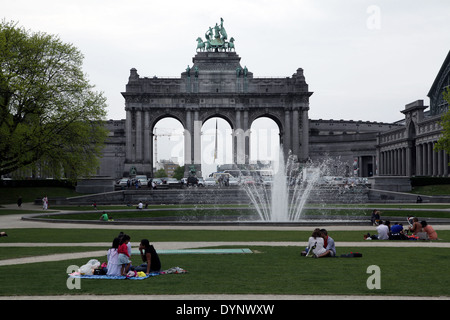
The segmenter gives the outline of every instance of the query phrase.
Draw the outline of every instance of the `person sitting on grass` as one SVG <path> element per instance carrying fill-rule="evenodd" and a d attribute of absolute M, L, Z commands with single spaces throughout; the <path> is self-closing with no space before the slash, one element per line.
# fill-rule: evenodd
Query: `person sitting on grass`
<path fill-rule="evenodd" d="M 120 239 L 116 237 L 113 241 L 112 244 L 111 248 L 107 251 L 107 273 L 105 273 L 109 276 L 120 276 L 121 274 L 121 267 L 119 263 L 118 262 L 118 249 L 120 241 Z"/>
<path fill-rule="evenodd" d="M 99 220 L 102 221 L 108 221 L 109 219 L 108 214 L 103 211 L 102 215 L 101 215 Z"/>
<path fill-rule="evenodd" d="M 147 274 L 161 270 L 161 263 L 158 255 L 153 245 L 150 244 L 148 239 L 142 239 L 140 243 L 139 248 L 141 258 L 144 263 L 137 267 L 135 267 L 135 271 L 139 272 L 141 271 Z"/>
<path fill-rule="evenodd" d="M 327 257 L 335 257 L 336 255 L 336 251 L 334 239 L 329 236 L 326 229 L 321 229 L 320 231 L 324 240 L 324 247 L 326 250 L 324 253 L 317 256 L 318 258 Z"/>
<path fill-rule="evenodd" d="M 324 247 L 324 240 L 321 233 L 320 229 L 316 228 L 313 232 L 311 236 L 308 240 L 308 253 L 310 249 L 311 251 L 312 249 L 312 254 L 316 257 L 318 257 L 326 252 L 326 250 Z"/>
<path fill-rule="evenodd" d="M 389 238 L 389 226 L 388 228 L 389 223 L 388 221 L 384 222 L 384 224 L 382 220 L 380 220 L 380 224 L 379 225 L 376 229 L 377 230 L 377 234 L 378 240 L 388 240 Z"/>
<path fill-rule="evenodd" d="M 391 230 L 389 236 L 389 240 L 408 240 L 408 238 L 404 233 L 402 224 L 395 223 L 391 228 Z"/>
<path fill-rule="evenodd" d="M 380 222 L 380 212 L 377 210 L 375 209 L 372 211 L 371 220 L 372 225 L 376 225 L 378 226 Z"/>
<path fill-rule="evenodd" d="M 428 225 L 429 224 L 425 221 L 421 221 L 421 224 L 423 231 L 427 233 L 429 241 L 430 240 L 437 240 L 438 238 L 437 233 L 432 226 Z"/>
<path fill-rule="evenodd" d="M 409 228 L 409 232 L 410 231 L 415 235 L 417 235 L 417 233 L 422 232 L 422 226 L 419 222 L 418 218 L 416 217 L 413 218 L 413 223 L 412 227 Z"/>

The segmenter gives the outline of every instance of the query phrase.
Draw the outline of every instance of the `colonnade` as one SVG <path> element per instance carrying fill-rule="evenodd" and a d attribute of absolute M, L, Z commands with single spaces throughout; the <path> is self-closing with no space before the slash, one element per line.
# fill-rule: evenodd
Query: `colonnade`
<path fill-rule="evenodd" d="M 449 155 L 444 151 L 435 151 L 434 148 L 436 141 L 429 142 L 417 143 L 417 145 L 411 147 L 403 146 L 386 150 L 380 152 L 379 159 L 379 175 L 408 176 L 424 176 L 445 177 L 449 176 Z"/>
<path fill-rule="evenodd" d="M 435 141 L 433 142 L 427 142 L 416 145 L 416 176 L 426 176 L 445 177 L 449 176 L 449 156 L 444 150 L 438 151 L 433 150 L 436 143 Z"/>

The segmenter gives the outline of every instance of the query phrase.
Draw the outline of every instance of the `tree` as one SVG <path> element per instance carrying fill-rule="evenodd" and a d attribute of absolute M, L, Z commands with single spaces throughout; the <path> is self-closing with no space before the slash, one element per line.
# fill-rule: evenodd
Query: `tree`
<path fill-rule="evenodd" d="M 167 174 L 163 168 L 162 168 L 158 170 L 157 170 L 154 175 L 155 178 L 162 178 L 167 177 Z"/>
<path fill-rule="evenodd" d="M 185 166 L 179 166 L 174 170 L 174 174 L 173 177 L 178 180 L 181 180 L 184 176 Z"/>
<path fill-rule="evenodd" d="M 442 117 L 440 123 L 443 129 L 442 130 L 442 135 L 438 140 L 434 147 L 436 151 L 444 150 L 447 154 L 450 154 L 450 107 L 449 109 Z M 447 87 L 443 92 L 443 98 L 447 101 L 449 106 L 450 106 L 450 87 Z"/>
<path fill-rule="evenodd" d="M 0 26 L 0 175 L 7 174 L 24 167 L 38 167 L 53 171 L 54 178 L 60 178 L 63 172 L 68 178 L 92 174 L 96 170 L 107 133 L 103 122 L 106 117 L 106 100 L 101 93 L 94 92 L 82 70 L 83 54 L 71 44 L 64 43 L 56 36 L 38 32 L 34 33 L 19 27 L 13 22 L 1 21 Z"/>

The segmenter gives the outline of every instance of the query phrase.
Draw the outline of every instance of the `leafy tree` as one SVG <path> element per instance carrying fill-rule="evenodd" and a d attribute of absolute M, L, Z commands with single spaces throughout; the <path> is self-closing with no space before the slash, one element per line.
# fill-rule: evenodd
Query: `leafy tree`
<path fill-rule="evenodd" d="M 441 150 L 445 150 L 446 154 L 450 154 L 450 107 L 449 109 L 442 117 L 440 123 L 443 129 L 441 139 L 440 137 L 434 147 L 437 151 Z M 446 101 L 447 101 L 449 106 L 450 106 L 450 87 L 447 87 L 445 91 L 444 89 L 443 96 Z"/>
<path fill-rule="evenodd" d="M 174 175 L 172 176 L 178 180 L 181 180 L 184 176 L 185 167 L 183 166 L 179 166 L 174 170 Z"/>
<path fill-rule="evenodd" d="M 1 21 L 0 26 L 0 175 L 7 174 L 24 167 L 40 167 L 53 172 L 54 177 L 58 178 L 64 173 L 69 179 L 82 175 L 88 175 L 95 172 L 107 133 L 103 121 L 106 117 L 106 100 L 102 94 L 93 91 L 93 86 L 88 83 L 87 77 L 82 71 L 83 54 L 71 44 L 63 43 L 57 36 L 28 31 L 13 22 Z"/>
<path fill-rule="evenodd" d="M 160 169 L 156 171 L 154 176 L 156 177 L 154 178 L 160 178 L 167 177 L 167 174 L 163 168 Z"/>

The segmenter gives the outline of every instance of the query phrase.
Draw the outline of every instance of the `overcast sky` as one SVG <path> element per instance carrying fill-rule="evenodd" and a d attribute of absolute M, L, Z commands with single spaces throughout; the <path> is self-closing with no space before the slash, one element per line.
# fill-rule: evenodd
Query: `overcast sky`
<path fill-rule="evenodd" d="M 125 90 L 130 68 L 136 68 L 140 76 L 179 77 L 196 53 L 196 37 L 204 37 L 205 31 L 223 18 L 228 37 L 234 37 L 237 54 L 241 57 L 241 65 L 247 67 L 255 77 L 289 77 L 302 67 L 310 90 L 314 92 L 310 99 L 310 119 L 336 119 L 392 122 L 402 118 L 400 111 L 408 103 L 421 98 L 429 105 L 427 94 L 450 48 L 450 0 L 319 0 L 229 0 L 225 1 L 187 0 L 63 0 L 0 0 L 0 18 L 14 21 L 27 29 L 58 35 L 65 42 L 73 43 L 85 56 L 83 69 L 98 91 L 103 91 L 108 100 L 108 119 L 125 119 L 124 100 L 120 93 Z"/>

